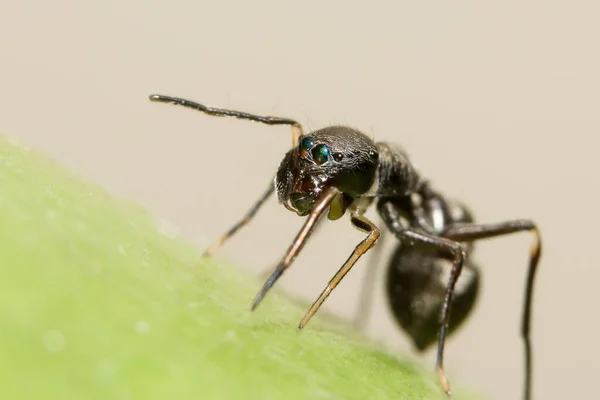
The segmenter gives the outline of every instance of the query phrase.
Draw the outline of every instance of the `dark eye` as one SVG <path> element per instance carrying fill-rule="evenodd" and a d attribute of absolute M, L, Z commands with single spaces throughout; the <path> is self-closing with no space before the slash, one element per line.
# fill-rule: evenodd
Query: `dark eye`
<path fill-rule="evenodd" d="M 338 152 L 339 153 L 335 153 L 334 152 L 333 157 L 335 161 L 339 162 L 343 160 L 344 156 L 343 154 Z"/>
<path fill-rule="evenodd" d="M 302 139 L 300 143 L 300 149 L 306 151 L 310 150 L 313 144 L 313 140 L 307 137 L 306 137 Z"/>
<path fill-rule="evenodd" d="M 328 161 L 329 155 L 330 152 L 328 146 L 322 144 L 317 146 L 312 150 L 312 156 L 314 161 L 319 165 L 320 165 Z"/>

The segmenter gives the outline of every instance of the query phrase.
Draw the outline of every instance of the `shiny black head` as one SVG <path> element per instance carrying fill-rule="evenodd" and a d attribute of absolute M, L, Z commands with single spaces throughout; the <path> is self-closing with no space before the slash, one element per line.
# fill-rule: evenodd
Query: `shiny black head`
<path fill-rule="evenodd" d="M 337 211 L 336 217 L 339 217 L 354 198 L 359 197 L 369 191 L 375 180 L 378 163 L 378 149 L 373 141 L 363 133 L 347 127 L 332 126 L 299 137 L 298 146 L 287 153 L 280 164 L 275 181 L 279 202 L 283 204 L 289 209 L 300 215 L 306 215 L 312 210 L 319 195 L 328 187 L 335 187 L 341 191 L 343 198 L 339 199 L 343 209 Z"/>

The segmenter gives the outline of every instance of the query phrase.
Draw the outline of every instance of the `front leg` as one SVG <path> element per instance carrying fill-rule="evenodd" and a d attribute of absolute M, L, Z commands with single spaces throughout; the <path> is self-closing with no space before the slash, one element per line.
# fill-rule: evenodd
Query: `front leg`
<path fill-rule="evenodd" d="M 266 294 L 280 277 L 284 272 L 288 268 L 304 246 L 307 240 L 313 231 L 317 223 L 336 196 L 340 194 L 339 190 L 333 187 L 329 187 L 326 191 L 321 194 L 307 218 L 303 226 L 277 266 L 275 268 L 255 298 L 250 309 L 255 310 L 258 306 Z"/>
<path fill-rule="evenodd" d="M 261 274 L 260 273 L 261 278 L 266 279 L 275 271 L 279 264 L 275 264 L 275 265 L 268 266 L 270 267 L 264 269 Z M 325 218 L 319 218 L 315 224 L 315 226 L 312 231 L 311 235 L 313 235 L 318 232 L 319 228 L 323 225 L 323 221 L 325 221 Z"/>
<path fill-rule="evenodd" d="M 390 231 L 402 242 L 415 243 L 419 243 L 446 251 L 453 256 L 453 264 L 446 290 L 441 312 L 441 326 L 438 338 L 438 348 L 436 369 L 444 390 L 446 394 L 451 395 L 450 386 L 444 371 L 443 360 L 444 345 L 449 326 L 450 314 L 450 307 L 453 297 L 455 285 L 461 273 L 463 265 L 466 259 L 466 251 L 461 243 L 438 236 L 414 230 L 410 228 L 404 223 L 398 208 L 392 201 L 386 200 L 381 200 L 377 205 L 379 213 Z"/>
<path fill-rule="evenodd" d="M 275 189 L 274 185 L 271 181 L 266 189 L 247 212 L 245 216 L 234 224 L 234 225 L 203 253 L 204 257 L 212 256 L 219 248 L 243 227 L 250 223 L 260 209 L 272 194 Z"/>

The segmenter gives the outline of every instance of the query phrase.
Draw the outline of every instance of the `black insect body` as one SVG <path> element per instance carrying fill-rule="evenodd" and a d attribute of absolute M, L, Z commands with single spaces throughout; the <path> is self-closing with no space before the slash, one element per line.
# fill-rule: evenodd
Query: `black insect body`
<path fill-rule="evenodd" d="M 448 252 L 419 243 L 398 242 L 388 265 L 386 283 L 387 299 L 399 324 L 410 337 L 418 350 L 424 351 L 437 341 L 440 324 L 439 316 L 442 308 L 453 265 L 453 258 Z M 452 311 L 448 331 L 448 335 L 458 328 L 470 313 L 474 305 L 479 290 L 479 270 L 469 257 L 464 262 L 460 276 L 455 285 L 451 307 Z M 434 233 L 442 234 L 446 227 L 455 224 L 473 223 L 472 217 L 463 206 L 444 200 L 437 195 L 429 193 L 425 202 L 424 211 Z M 470 257 L 474 249 L 473 243 L 464 243 L 466 251 Z M 405 208 L 411 209 L 411 205 L 406 203 Z"/>
<path fill-rule="evenodd" d="M 329 295 L 363 254 L 375 245 L 380 236 L 380 230 L 363 213 L 374 203 L 387 228 L 399 241 L 389 264 L 387 278 L 387 295 L 393 313 L 401 326 L 409 335 L 417 348 L 423 350 L 437 341 L 438 345 L 436 366 L 444 391 L 450 396 L 450 388 L 444 372 L 443 361 L 445 338 L 469 316 L 478 291 L 479 277 L 478 270 L 467 257 L 472 251 L 474 241 L 524 231 L 531 231 L 535 238 L 530 254 L 523 311 L 522 334 L 525 345 L 525 399 L 531 399 L 531 363 L 530 322 L 534 276 L 541 253 L 541 239 L 537 227 L 530 220 L 516 220 L 490 224 L 476 224 L 465 207 L 447 199 L 431 187 L 414 168 L 405 152 L 392 144 L 373 141 L 363 133 L 349 127 L 334 126 L 304 134 L 300 124 L 292 119 L 259 116 L 231 110 L 212 108 L 187 100 L 160 95 L 151 95 L 150 100 L 180 105 L 216 116 L 229 116 L 274 125 L 290 125 L 293 133 L 293 146 L 283 157 L 273 181 L 244 217 L 206 251 L 206 255 L 212 254 L 243 226 L 250 222 L 265 201 L 275 192 L 280 203 L 307 220 L 255 299 L 251 309 L 256 308 L 271 287 L 291 264 L 326 211 L 329 220 L 336 220 L 348 212 L 352 225 L 366 235 L 331 280 L 298 325 L 303 328 Z"/>

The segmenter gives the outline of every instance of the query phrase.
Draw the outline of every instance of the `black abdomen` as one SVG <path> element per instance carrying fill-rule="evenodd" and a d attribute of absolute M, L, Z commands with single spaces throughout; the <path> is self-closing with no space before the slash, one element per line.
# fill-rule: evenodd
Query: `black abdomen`
<path fill-rule="evenodd" d="M 437 341 L 438 334 L 440 327 L 440 314 L 452 265 L 452 258 L 437 250 L 432 250 L 427 247 L 406 246 L 398 245 L 388 265 L 386 288 L 388 293 L 388 299 L 392 312 L 403 330 L 411 337 L 414 344 L 421 352 Z M 461 325 L 473 307 L 479 287 L 479 275 L 477 269 L 468 259 L 463 266 L 462 272 L 456 284 L 453 301 L 451 307 L 449 334 Z"/>

